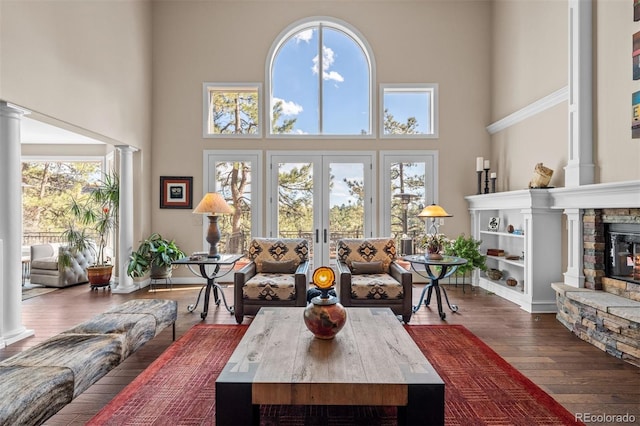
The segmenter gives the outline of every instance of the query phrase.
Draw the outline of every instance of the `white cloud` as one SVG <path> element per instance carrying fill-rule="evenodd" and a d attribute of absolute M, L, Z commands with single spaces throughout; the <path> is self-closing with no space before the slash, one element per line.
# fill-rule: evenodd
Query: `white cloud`
<path fill-rule="evenodd" d="M 313 35 L 313 31 L 312 29 L 308 29 L 300 32 L 295 35 L 294 39 L 297 43 L 304 42 L 309 43 Z"/>
<path fill-rule="evenodd" d="M 322 52 L 323 54 L 323 80 L 332 80 L 338 82 L 343 82 L 344 80 L 343 76 L 339 72 L 328 69 L 335 63 L 335 55 L 334 51 L 330 48 L 323 46 Z M 319 60 L 318 56 L 314 56 L 313 61 L 312 71 L 314 74 L 318 74 Z"/>
<path fill-rule="evenodd" d="M 282 99 L 274 97 L 273 102 L 274 105 L 281 101 L 282 103 L 281 108 L 282 106 L 282 114 L 286 116 L 294 116 L 300 114 L 303 110 L 302 106 L 292 101 L 286 101 Z"/>

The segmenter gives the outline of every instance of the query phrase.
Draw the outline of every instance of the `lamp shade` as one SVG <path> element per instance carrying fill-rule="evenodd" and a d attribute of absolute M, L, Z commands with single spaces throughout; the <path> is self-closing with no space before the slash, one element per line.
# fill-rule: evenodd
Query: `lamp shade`
<path fill-rule="evenodd" d="M 193 212 L 195 214 L 207 214 L 211 215 L 220 214 L 226 214 L 234 212 L 230 206 L 229 206 L 222 196 L 218 193 L 207 193 L 199 203 L 196 207 Z"/>
<path fill-rule="evenodd" d="M 447 217 L 452 217 L 452 215 L 447 213 L 441 206 L 434 204 L 425 207 L 418 215 L 418 217 L 426 218 Z"/>

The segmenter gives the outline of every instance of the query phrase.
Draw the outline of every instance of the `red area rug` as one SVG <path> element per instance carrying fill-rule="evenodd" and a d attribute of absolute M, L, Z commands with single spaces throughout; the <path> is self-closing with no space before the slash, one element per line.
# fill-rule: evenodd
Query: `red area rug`
<path fill-rule="evenodd" d="M 516 370 L 463 326 L 451 325 L 409 326 L 406 329 L 445 382 L 445 419 L 447 425 L 569 425 L 578 424 L 570 413 L 532 382 Z M 215 380 L 246 330 L 247 326 L 227 325 L 196 325 L 172 345 L 94 417 L 88 425 L 215 425 Z M 301 407 L 261 406 L 261 425 L 313 425 L 317 424 L 346 425 L 395 425 L 395 408 L 375 407 Z"/>

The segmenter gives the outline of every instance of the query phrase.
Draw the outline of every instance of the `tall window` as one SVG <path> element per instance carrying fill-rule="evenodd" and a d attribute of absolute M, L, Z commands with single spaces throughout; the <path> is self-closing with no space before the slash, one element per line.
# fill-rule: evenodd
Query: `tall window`
<path fill-rule="evenodd" d="M 53 158 L 48 160 L 28 159 L 22 162 L 23 238 L 23 245 L 60 241 L 61 233 L 69 226 L 70 216 L 69 207 L 73 198 L 77 199 L 82 197 L 97 182 L 103 177 L 103 160 L 90 158 L 78 160 Z"/>
<path fill-rule="evenodd" d="M 270 124 L 268 134 L 274 135 L 347 136 L 372 136 L 373 74 L 372 55 L 363 38 L 345 24 L 334 20 L 313 20 L 294 24 L 277 38 L 268 57 L 267 76 Z"/>

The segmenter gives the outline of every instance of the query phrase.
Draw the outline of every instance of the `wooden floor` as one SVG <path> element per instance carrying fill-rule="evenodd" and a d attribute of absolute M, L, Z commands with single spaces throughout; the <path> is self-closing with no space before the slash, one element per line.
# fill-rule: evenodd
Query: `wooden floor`
<path fill-rule="evenodd" d="M 588 413 L 592 415 L 623 415 L 627 413 L 635 416 L 635 424 L 640 423 L 640 369 L 608 355 L 574 336 L 556 320 L 554 314 L 529 314 L 513 304 L 481 289 L 463 289 L 452 285 L 447 287 L 451 301 L 461 308 L 455 315 L 447 309 L 447 321 L 441 321 L 435 309 L 423 307 L 413 316 L 411 324 L 463 324 L 499 354 L 573 413 Z M 50 337 L 113 306 L 134 298 L 164 298 L 178 300 L 177 338 L 200 321 L 201 304 L 192 314 L 187 311 L 187 306 L 194 303 L 200 287 L 195 285 L 174 285 L 172 291 L 161 286 L 160 291 L 151 292 L 146 288 L 130 294 L 112 294 L 108 291 L 90 291 L 86 285 L 79 285 L 22 301 L 23 325 L 35 331 L 35 336 L 16 343 L 0 350 L 0 361 Z M 169 328 L 144 346 L 46 422 L 51 425 L 82 425 L 165 350 L 171 343 L 171 329 Z M 224 308 L 213 305 L 205 322 L 235 324 L 235 319 Z M 416 285 L 413 293 L 414 303 L 418 301 L 423 285 Z M 228 300 L 233 300 L 231 287 L 224 290 Z"/>

